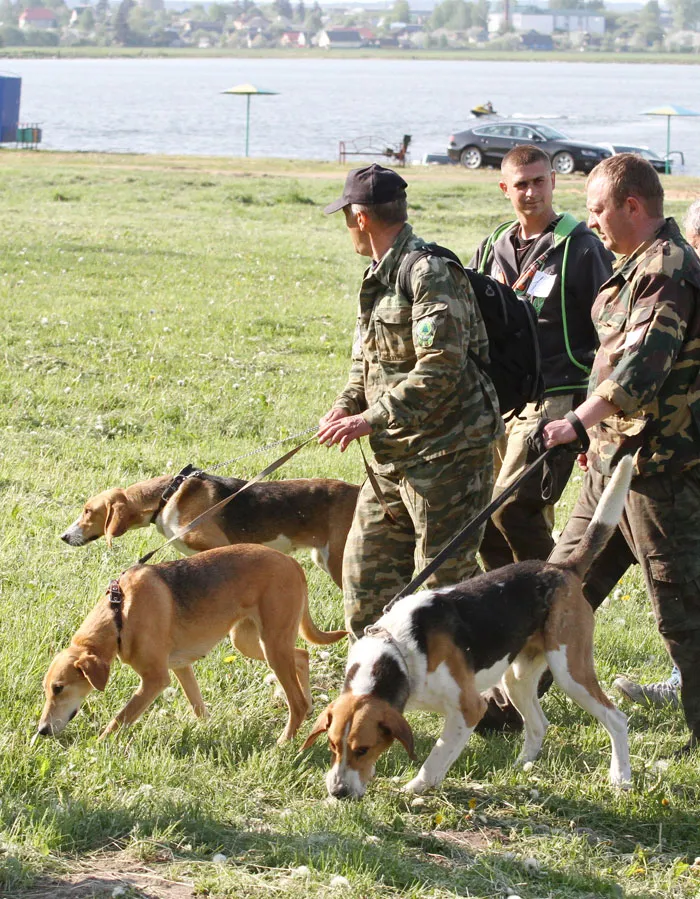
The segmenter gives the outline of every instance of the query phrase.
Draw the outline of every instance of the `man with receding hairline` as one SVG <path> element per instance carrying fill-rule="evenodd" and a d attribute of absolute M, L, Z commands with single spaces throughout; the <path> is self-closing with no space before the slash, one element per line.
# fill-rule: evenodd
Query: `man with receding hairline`
<path fill-rule="evenodd" d="M 581 463 L 586 472 L 579 499 L 550 560 L 563 561 L 581 538 L 613 469 L 624 454 L 634 455 L 635 472 L 621 524 L 590 570 L 583 591 L 595 609 L 634 560 L 640 564 L 662 638 L 682 678 L 681 700 L 691 736 L 685 750 L 695 747 L 700 739 L 700 260 L 681 234 L 674 220 L 663 218 L 663 186 L 651 165 L 636 154 L 620 154 L 603 161 L 591 173 L 586 184 L 590 226 L 599 232 L 606 247 L 620 255 L 611 278 L 598 295 L 592 313 L 601 344 L 594 360 L 587 400 L 565 418 L 546 424 L 543 441 L 548 448 L 573 442 L 582 430 L 588 431 L 592 443 Z"/>

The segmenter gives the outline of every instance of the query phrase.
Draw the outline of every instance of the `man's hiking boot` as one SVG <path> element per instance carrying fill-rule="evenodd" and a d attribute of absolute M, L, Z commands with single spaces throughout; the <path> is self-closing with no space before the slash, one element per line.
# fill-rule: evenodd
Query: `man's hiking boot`
<path fill-rule="evenodd" d="M 648 684 L 638 684 L 624 677 L 618 677 L 612 685 L 632 702 L 643 705 L 662 707 L 670 705 L 676 709 L 679 705 L 679 686 L 671 681 L 667 681 Z"/>

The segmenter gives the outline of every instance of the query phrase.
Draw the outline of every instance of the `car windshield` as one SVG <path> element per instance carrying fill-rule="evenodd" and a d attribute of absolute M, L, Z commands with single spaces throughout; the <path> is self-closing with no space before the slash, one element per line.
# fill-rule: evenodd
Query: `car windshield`
<path fill-rule="evenodd" d="M 537 130 L 545 139 L 552 140 L 562 140 L 560 139 L 569 140 L 568 136 L 561 132 L 555 129 L 545 125 L 538 124 L 534 126 Z"/>
<path fill-rule="evenodd" d="M 632 153 L 637 154 L 646 159 L 655 159 L 657 160 L 661 158 L 657 153 L 647 148 L 632 146 L 618 145 L 614 145 L 614 149 L 616 153 Z"/>

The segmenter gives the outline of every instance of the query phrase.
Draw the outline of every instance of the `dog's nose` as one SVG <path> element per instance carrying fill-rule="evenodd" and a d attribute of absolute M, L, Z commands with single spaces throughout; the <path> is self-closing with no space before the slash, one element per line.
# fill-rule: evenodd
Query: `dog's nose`
<path fill-rule="evenodd" d="M 49 724 L 45 724 L 37 729 L 37 735 L 42 736 L 47 736 L 51 734 L 51 728 Z"/>
<path fill-rule="evenodd" d="M 340 783 L 333 786 L 330 792 L 333 798 L 340 799 L 348 798 L 350 794 L 349 788 L 345 784 Z"/>
<path fill-rule="evenodd" d="M 64 533 L 60 535 L 60 539 L 66 543 L 70 543 L 70 536 L 68 532 L 64 532 Z"/>

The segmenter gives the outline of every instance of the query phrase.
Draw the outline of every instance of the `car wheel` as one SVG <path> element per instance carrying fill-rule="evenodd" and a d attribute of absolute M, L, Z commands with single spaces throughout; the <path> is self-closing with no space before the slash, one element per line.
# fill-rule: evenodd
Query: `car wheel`
<path fill-rule="evenodd" d="M 483 156 L 480 150 L 474 146 L 469 146 L 463 150 L 460 156 L 460 161 L 463 166 L 468 169 L 477 169 L 482 166 Z"/>
<path fill-rule="evenodd" d="M 573 155 L 565 150 L 555 155 L 552 160 L 552 167 L 557 174 L 566 175 L 573 173 L 575 169 L 575 161 Z"/>

